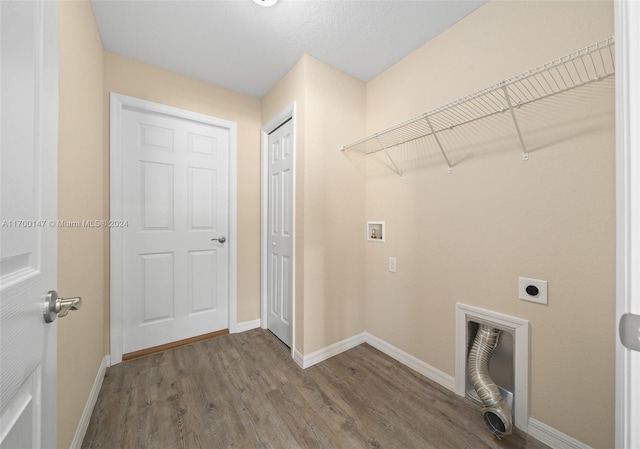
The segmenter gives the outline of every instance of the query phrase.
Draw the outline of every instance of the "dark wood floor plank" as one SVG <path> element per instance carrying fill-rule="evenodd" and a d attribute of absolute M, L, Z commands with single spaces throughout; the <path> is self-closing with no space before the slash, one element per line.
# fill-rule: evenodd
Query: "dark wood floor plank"
<path fill-rule="evenodd" d="M 355 379 L 355 385 L 371 382 L 381 387 L 379 396 L 386 402 L 395 403 L 394 413 L 410 426 L 420 423 L 423 436 L 426 440 L 438 441 L 439 447 L 459 448 L 461 440 L 468 441 L 473 449 L 513 447 L 509 444 L 516 443 L 516 447 L 527 446 L 518 430 L 507 439 L 498 439 L 485 430 L 479 406 L 469 400 L 460 398 L 431 381 L 400 364 L 396 361 L 365 344 L 339 355 L 331 360 L 332 363 L 339 363 L 344 360 L 347 365 L 353 365 L 357 360 L 362 365 L 356 372 L 363 372 L 369 379 Z M 342 372 L 341 379 L 348 381 L 349 377 Z"/>
<path fill-rule="evenodd" d="M 446 432 L 441 430 L 446 424 L 434 419 L 432 411 L 433 407 L 428 403 L 415 400 L 414 395 L 413 385 L 404 383 L 400 380 L 387 382 L 376 370 L 372 370 L 367 366 L 360 363 L 358 353 L 362 351 L 360 349 L 350 354 L 333 360 L 330 368 L 335 374 L 336 380 L 345 384 L 345 388 L 350 388 L 362 391 L 361 394 L 369 397 L 369 406 L 374 410 L 384 410 L 384 414 L 389 423 L 396 427 L 402 428 L 405 433 L 414 439 L 418 438 L 424 441 L 437 441 L 437 447 L 441 448 L 456 447 L 447 443 Z M 383 367 L 382 360 L 376 357 L 375 366 Z"/>
<path fill-rule="evenodd" d="M 308 407 L 304 400 L 297 390 L 292 389 L 289 385 L 284 385 L 282 388 L 271 391 L 266 395 L 267 399 L 271 402 L 289 428 L 299 447 L 308 448 L 332 448 L 337 447 L 338 442 L 334 439 L 332 431 L 319 417 L 315 410 Z"/>
<path fill-rule="evenodd" d="M 333 390 L 342 392 L 343 396 L 350 402 L 356 405 L 357 415 L 369 418 L 363 422 L 377 430 L 380 438 L 380 443 L 385 447 L 397 446 L 401 448 L 411 447 L 442 448 L 442 445 L 425 445 L 425 435 L 421 430 L 425 427 L 425 423 L 416 417 L 412 408 L 400 403 L 397 394 L 387 388 L 379 382 L 365 370 L 355 368 L 353 364 L 348 362 L 347 356 L 333 359 L 331 364 L 322 365 L 323 375 L 331 380 L 330 386 Z M 397 413 L 402 406 L 406 407 L 403 413 Z"/>
<path fill-rule="evenodd" d="M 246 426 L 238 392 L 229 387 L 228 376 L 234 376 L 235 373 L 225 371 L 223 365 L 220 361 L 220 357 L 228 351 L 221 351 L 218 355 L 208 349 L 206 353 L 206 360 L 209 366 L 205 371 L 205 375 L 198 380 L 201 390 L 198 395 L 206 400 L 207 407 L 206 412 L 208 418 L 205 422 L 205 427 L 209 429 L 213 437 L 205 447 L 253 447 L 256 436 L 252 434 L 252 428 Z"/>
<path fill-rule="evenodd" d="M 292 449 L 297 448 L 481 449 L 541 449 L 547 446 L 520 432 L 500 440 L 485 430 L 479 405 L 455 395 L 368 345 L 361 345 L 305 370 L 300 369 L 291 359 L 290 350 L 268 331 L 257 329 L 248 332 L 223 336 L 136 359 L 108 368 L 82 447 L 86 449 L 149 448 L 185 449 L 246 448 Z"/>
<path fill-rule="evenodd" d="M 368 380 L 358 380 L 358 382 L 369 382 L 383 386 L 378 397 L 384 401 L 394 403 L 393 412 L 396 418 L 420 432 L 425 439 L 437 441 L 440 447 L 458 448 L 461 434 L 468 433 L 467 437 L 475 438 L 475 432 L 483 432 L 479 415 L 473 415 L 471 427 L 467 419 L 469 414 L 461 413 L 462 409 L 460 399 L 452 396 L 429 382 L 423 377 L 409 372 L 396 361 L 391 359 L 376 351 L 376 353 L 362 357 L 358 354 L 343 354 L 348 357 L 339 358 L 335 361 L 346 360 L 349 364 L 351 360 L 363 362 L 363 366 L 356 372 L 364 372 Z M 474 440 L 474 447 L 481 448 L 488 447 Z M 457 403 L 457 407 L 449 408 L 451 403 Z M 357 352 L 362 352 L 365 348 L 359 348 Z M 379 369 L 371 370 L 374 366 Z"/>
<path fill-rule="evenodd" d="M 318 367 L 307 368 L 305 377 L 293 379 L 292 387 L 296 389 L 302 400 L 303 407 L 300 411 L 314 410 L 320 424 L 328 429 L 329 434 L 333 436 L 339 447 L 360 448 L 366 448 L 371 447 L 371 442 L 357 425 L 357 418 L 350 404 L 335 396 L 328 391 L 324 379 L 316 376 Z"/>

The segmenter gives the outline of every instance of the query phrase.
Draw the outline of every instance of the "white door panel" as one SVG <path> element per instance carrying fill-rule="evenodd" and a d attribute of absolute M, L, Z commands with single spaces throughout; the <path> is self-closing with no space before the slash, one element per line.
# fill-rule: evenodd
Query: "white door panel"
<path fill-rule="evenodd" d="M 640 3 L 633 1 L 616 2 L 615 16 L 616 44 L 616 134 L 617 230 L 616 266 L 617 274 L 616 326 L 620 326 L 620 319 L 626 314 L 640 315 L 640 201 L 640 99 L 640 30 L 638 26 L 640 19 Z M 640 448 L 640 352 L 629 349 L 622 344 L 634 347 L 633 335 L 626 337 L 624 343 L 616 331 L 616 448 Z"/>
<path fill-rule="evenodd" d="M 0 448 L 23 448 L 56 447 L 56 322 L 45 324 L 43 313 L 46 292 L 56 289 L 57 229 L 57 124 L 57 72 L 58 4 L 53 2 L 39 1 L 21 2 L 3 0 L 0 4 L 0 79 L 1 85 L 0 134 L 1 138 L 0 177 Z"/>
<path fill-rule="evenodd" d="M 292 324 L 293 296 L 293 207 L 293 121 L 289 120 L 270 134 L 268 138 L 268 175 L 269 179 L 268 190 L 268 233 L 267 304 L 267 327 L 286 344 L 291 346 L 293 334 Z"/>
<path fill-rule="evenodd" d="M 130 220 L 123 234 L 124 315 L 123 351 L 127 353 L 228 328 L 228 287 L 229 261 L 228 244 L 217 242 L 216 238 L 228 235 L 228 157 L 230 138 L 228 129 L 173 116 L 125 107 L 123 114 L 123 216 Z"/>

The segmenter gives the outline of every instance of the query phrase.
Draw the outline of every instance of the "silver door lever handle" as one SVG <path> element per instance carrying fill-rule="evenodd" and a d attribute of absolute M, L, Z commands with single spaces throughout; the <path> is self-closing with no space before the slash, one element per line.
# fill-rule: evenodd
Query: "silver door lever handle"
<path fill-rule="evenodd" d="M 217 238 L 212 238 L 211 241 L 215 241 L 216 240 L 220 243 L 224 243 L 226 241 L 226 237 L 225 236 L 221 236 Z"/>
<path fill-rule="evenodd" d="M 64 298 L 59 298 L 58 293 L 54 290 L 48 292 L 45 301 L 44 319 L 48 323 L 53 322 L 57 316 L 62 317 L 66 316 L 71 310 L 79 310 L 82 303 L 82 297 Z"/>

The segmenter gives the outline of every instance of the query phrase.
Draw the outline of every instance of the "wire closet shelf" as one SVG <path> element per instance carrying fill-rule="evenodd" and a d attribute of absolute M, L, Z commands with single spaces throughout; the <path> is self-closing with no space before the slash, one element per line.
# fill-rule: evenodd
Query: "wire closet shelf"
<path fill-rule="evenodd" d="M 369 154 L 384 151 L 391 162 L 395 171 L 402 177 L 402 173 L 387 150 L 394 147 L 428 136 L 432 134 L 451 174 L 453 167 L 438 136 L 439 133 L 498 114 L 509 112 L 521 145 L 523 161 L 528 159 L 527 149 L 519 127 L 514 109 L 575 88 L 599 81 L 614 75 L 615 71 L 614 46 L 614 38 L 611 37 L 580 50 L 484 89 L 354 142 L 340 147 L 340 151 L 349 150 L 357 151 Z"/>

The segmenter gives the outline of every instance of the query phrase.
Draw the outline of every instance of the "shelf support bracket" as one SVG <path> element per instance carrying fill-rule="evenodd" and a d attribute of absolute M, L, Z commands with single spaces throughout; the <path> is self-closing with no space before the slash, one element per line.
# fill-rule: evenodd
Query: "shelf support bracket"
<path fill-rule="evenodd" d="M 379 136 L 375 136 L 380 146 L 390 161 L 393 167 L 395 172 L 400 176 L 401 180 L 403 179 L 403 174 L 401 170 L 400 170 L 387 150 L 387 149 L 383 144 L 380 139 Z"/>
<path fill-rule="evenodd" d="M 523 139 L 515 114 L 507 88 L 503 81 L 502 87 L 507 104 L 517 132 L 518 137 L 522 147 L 523 152 L 522 153 L 522 158 L 524 161 L 528 160 L 528 153 L 525 145 Z"/>
<path fill-rule="evenodd" d="M 438 137 L 438 136 L 433 127 L 429 119 L 429 115 L 425 115 L 424 117 L 430 129 L 432 134 L 434 137 L 442 155 L 447 164 L 448 168 L 448 173 L 451 174 L 453 170 L 453 167 L 450 162 Z"/>

